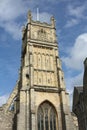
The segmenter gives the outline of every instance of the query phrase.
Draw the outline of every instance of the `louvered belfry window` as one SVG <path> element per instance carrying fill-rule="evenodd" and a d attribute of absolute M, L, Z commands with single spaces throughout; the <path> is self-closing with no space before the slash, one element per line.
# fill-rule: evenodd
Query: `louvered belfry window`
<path fill-rule="evenodd" d="M 38 119 L 38 130 L 57 130 L 57 116 L 55 108 L 48 102 L 45 102 L 41 104 L 38 109 L 38 117 L 37 115 Z"/>

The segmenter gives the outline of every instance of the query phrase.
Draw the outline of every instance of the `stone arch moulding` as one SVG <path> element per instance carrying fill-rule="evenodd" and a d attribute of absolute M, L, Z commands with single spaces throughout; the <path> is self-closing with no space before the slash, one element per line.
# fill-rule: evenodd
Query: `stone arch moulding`
<path fill-rule="evenodd" d="M 37 111 L 37 130 L 58 130 L 58 115 L 56 109 L 53 104 L 46 100 L 40 104 Z"/>

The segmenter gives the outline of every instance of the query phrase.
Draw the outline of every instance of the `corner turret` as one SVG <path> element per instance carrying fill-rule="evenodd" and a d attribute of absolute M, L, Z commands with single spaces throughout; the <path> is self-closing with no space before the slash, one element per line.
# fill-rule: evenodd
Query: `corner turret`
<path fill-rule="evenodd" d="M 51 18 L 51 24 L 54 29 L 55 27 L 55 19 L 53 15 Z"/>
<path fill-rule="evenodd" d="M 29 9 L 28 14 L 28 23 L 31 23 L 32 17 L 31 11 Z"/>

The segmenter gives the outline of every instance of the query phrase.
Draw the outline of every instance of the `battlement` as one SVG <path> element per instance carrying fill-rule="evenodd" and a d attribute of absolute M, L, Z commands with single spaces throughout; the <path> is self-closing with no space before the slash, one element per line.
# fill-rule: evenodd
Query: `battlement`
<path fill-rule="evenodd" d="M 45 26 L 55 28 L 55 20 L 53 16 L 50 18 L 50 24 L 47 24 L 49 23 L 38 21 L 40 20 L 35 21 L 31 18 L 33 18 L 32 15 L 31 11 L 29 11 L 28 14 L 28 22 L 26 23 L 37 24 L 41 26 Z"/>

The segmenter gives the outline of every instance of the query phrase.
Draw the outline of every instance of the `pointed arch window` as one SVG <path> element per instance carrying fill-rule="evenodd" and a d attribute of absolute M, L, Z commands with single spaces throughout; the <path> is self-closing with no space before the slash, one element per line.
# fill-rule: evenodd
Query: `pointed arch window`
<path fill-rule="evenodd" d="M 38 119 L 38 130 L 57 130 L 57 116 L 55 108 L 48 102 L 45 102 L 41 104 L 38 109 L 38 117 L 37 115 Z"/>

